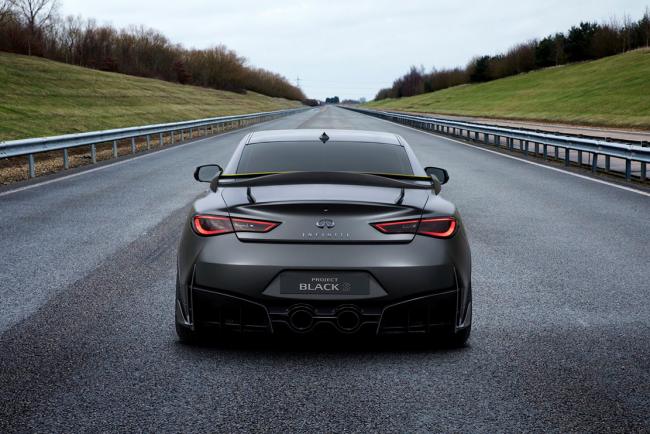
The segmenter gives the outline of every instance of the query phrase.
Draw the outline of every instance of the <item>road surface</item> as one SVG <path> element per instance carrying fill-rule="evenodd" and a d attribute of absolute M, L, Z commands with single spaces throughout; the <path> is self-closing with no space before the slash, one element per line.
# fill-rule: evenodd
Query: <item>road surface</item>
<path fill-rule="evenodd" d="M 650 197 L 511 158 L 345 110 L 326 107 L 125 161 L 0 197 L 0 432 L 145 431 L 149 432 L 322 431 L 338 432 L 505 431 L 648 431 L 650 419 Z M 474 328 L 469 347 L 458 350 L 430 349 L 416 345 L 360 343 L 243 342 L 195 347 L 178 344 L 173 327 L 175 255 L 178 238 L 189 204 L 206 186 L 191 179 L 194 166 L 214 162 L 225 164 L 239 139 L 251 129 L 342 128 L 391 131 L 405 136 L 423 163 L 447 168 L 452 178 L 441 193 L 458 205 L 468 229 L 473 258 Z"/>

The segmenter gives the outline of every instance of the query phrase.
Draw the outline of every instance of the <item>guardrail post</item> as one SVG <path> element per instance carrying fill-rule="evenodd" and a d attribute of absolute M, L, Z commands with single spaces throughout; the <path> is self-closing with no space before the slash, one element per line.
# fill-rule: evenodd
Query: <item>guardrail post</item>
<path fill-rule="evenodd" d="M 539 153 L 539 143 L 535 142 L 534 145 L 535 155 L 537 156 Z"/>
<path fill-rule="evenodd" d="M 150 134 L 146 135 L 146 138 L 147 150 L 151 149 L 150 148 L 150 135 L 148 135 Z"/>
<path fill-rule="evenodd" d="M 644 182 L 646 181 L 647 173 L 646 169 L 647 170 L 646 166 L 647 166 L 646 162 L 641 162 L 640 165 L 640 179 L 643 183 Z"/>
<path fill-rule="evenodd" d="M 598 154 L 594 153 L 592 155 L 592 160 L 591 169 L 592 173 L 596 173 L 597 170 Z"/>
<path fill-rule="evenodd" d="M 159 132 L 159 146 L 162 147 L 163 145 L 164 139 L 162 131 L 160 134 Z"/>
<path fill-rule="evenodd" d="M 524 155 L 527 156 L 528 156 L 529 148 L 529 142 L 530 141 L 526 140 L 524 142 Z"/>
<path fill-rule="evenodd" d="M 578 150 L 578 166 L 582 166 L 583 164 L 583 158 L 582 151 L 580 150 Z"/>
<path fill-rule="evenodd" d="M 554 156 L 556 160 L 559 159 L 559 148 L 556 146 L 554 146 Z"/>
<path fill-rule="evenodd" d="M 570 153 L 569 149 L 565 148 L 564 149 L 564 164 L 565 166 L 569 166 L 570 164 Z"/>
<path fill-rule="evenodd" d="M 631 169 L 631 160 L 627 159 L 625 161 L 625 179 L 628 181 L 630 181 L 632 176 Z"/>
<path fill-rule="evenodd" d="M 611 158 L 609 155 L 606 155 L 605 158 L 605 172 L 609 172 L 610 170 L 611 160 L 610 162 Z"/>
<path fill-rule="evenodd" d="M 483 134 L 484 138 L 484 144 L 488 144 L 489 142 L 489 134 L 485 133 Z"/>
<path fill-rule="evenodd" d="M 182 128 L 180 131 L 181 138 L 181 142 L 183 142 L 185 140 L 184 137 L 184 131 Z"/>
<path fill-rule="evenodd" d="M 112 149 L 113 158 L 117 158 L 118 156 L 117 140 L 113 140 Z"/>
<path fill-rule="evenodd" d="M 96 146 L 97 145 L 93 144 L 91 146 L 91 160 L 94 165 L 96 162 Z"/>
<path fill-rule="evenodd" d="M 547 144 L 543 144 L 543 156 L 544 160 L 547 160 L 548 158 L 548 148 Z"/>
<path fill-rule="evenodd" d="M 170 140 L 171 144 L 174 144 L 175 142 L 175 132 L 173 129 L 170 134 L 171 134 L 171 138 Z"/>
<path fill-rule="evenodd" d="M 66 169 L 66 171 L 69 167 L 69 159 L 68 150 L 69 149 L 65 148 L 63 150 L 63 159 L 64 169 Z"/>
<path fill-rule="evenodd" d="M 494 135 L 494 144 L 496 147 L 500 147 L 500 136 L 496 135 Z"/>
<path fill-rule="evenodd" d="M 134 154 L 136 153 L 136 146 L 135 137 L 131 137 L 131 153 Z"/>
<path fill-rule="evenodd" d="M 29 174 L 29 178 L 34 178 L 35 176 L 35 164 L 34 155 L 29 153 L 28 158 Z"/>

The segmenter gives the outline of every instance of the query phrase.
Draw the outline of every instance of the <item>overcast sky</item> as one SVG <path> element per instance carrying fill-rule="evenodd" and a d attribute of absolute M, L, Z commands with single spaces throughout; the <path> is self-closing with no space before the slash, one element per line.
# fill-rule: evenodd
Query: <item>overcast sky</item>
<path fill-rule="evenodd" d="M 337 94 L 341 98 L 372 98 L 379 88 L 388 86 L 411 65 L 423 65 L 426 69 L 464 65 L 475 55 L 498 53 L 517 43 L 567 29 L 582 20 L 606 21 L 615 16 L 620 19 L 626 14 L 636 20 L 641 17 L 650 0 L 542 0 L 536 1 L 514 0 L 487 1 L 385 0 L 272 0 L 193 0 L 171 1 L 148 0 L 61 0 L 62 13 L 95 18 L 100 23 L 109 23 L 119 27 L 135 24 L 143 24 L 161 31 L 173 41 L 189 47 L 203 48 L 222 43 L 247 58 L 250 64 L 280 73 L 295 83 L 298 76 L 302 88 L 309 97 L 323 99 Z"/>

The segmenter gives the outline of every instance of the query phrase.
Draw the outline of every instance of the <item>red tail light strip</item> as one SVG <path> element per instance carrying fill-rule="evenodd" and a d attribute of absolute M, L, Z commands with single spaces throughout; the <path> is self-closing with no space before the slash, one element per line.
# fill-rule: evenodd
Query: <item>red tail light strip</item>
<path fill-rule="evenodd" d="M 229 218 L 227 217 L 207 215 L 195 215 L 193 218 L 193 228 L 196 233 L 203 236 L 211 236 L 224 234 L 233 232 L 233 228 Z"/>
<path fill-rule="evenodd" d="M 449 238 L 456 232 L 457 222 L 454 218 L 434 218 L 432 219 L 422 219 L 420 222 L 417 233 L 423 235 L 439 238 Z"/>
<path fill-rule="evenodd" d="M 415 233 L 419 222 L 419 220 L 409 220 L 405 221 L 387 222 L 379 223 L 375 223 L 371 225 L 383 233 Z"/>
<path fill-rule="evenodd" d="M 213 236 L 236 232 L 250 232 L 267 233 L 276 227 L 281 223 L 265 221 L 239 218 L 230 218 L 225 216 L 207 215 L 199 215 L 194 216 L 192 220 L 192 226 L 196 234 L 203 236 Z"/>
<path fill-rule="evenodd" d="M 370 224 L 381 232 L 387 234 L 416 234 L 439 238 L 449 238 L 454 235 L 458 225 L 456 219 L 452 217 L 441 217 L 437 218 L 432 218 L 411 220 L 374 223 Z"/>
<path fill-rule="evenodd" d="M 235 232 L 258 232 L 265 233 L 270 231 L 279 225 L 281 223 L 273 222 L 247 219 L 237 218 L 231 218 L 231 219 Z"/>

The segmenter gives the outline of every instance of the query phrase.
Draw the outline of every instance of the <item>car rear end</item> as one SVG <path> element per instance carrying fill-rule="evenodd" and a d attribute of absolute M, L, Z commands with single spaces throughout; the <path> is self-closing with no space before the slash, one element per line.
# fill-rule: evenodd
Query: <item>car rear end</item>
<path fill-rule="evenodd" d="M 187 328 L 244 333 L 362 333 L 374 335 L 417 334 L 454 330 L 467 324 L 470 304 L 470 261 L 468 245 L 461 219 L 452 204 L 422 188 L 405 189 L 349 184 L 309 183 L 247 187 L 225 186 L 197 201 L 184 229 L 179 252 L 179 273 L 177 301 L 177 323 Z"/>

